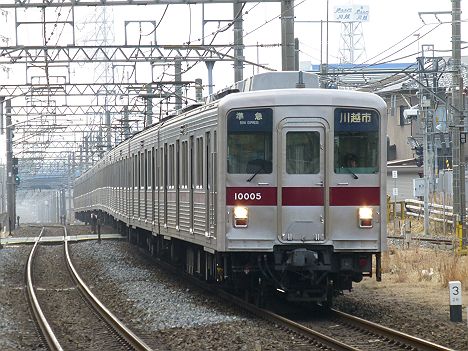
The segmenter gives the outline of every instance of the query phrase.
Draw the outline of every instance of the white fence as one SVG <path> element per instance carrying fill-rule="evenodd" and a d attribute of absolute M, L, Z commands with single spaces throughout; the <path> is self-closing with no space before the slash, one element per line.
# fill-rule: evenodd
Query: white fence
<path fill-rule="evenodd" d="M 438 222 L 444 222 L 449 224 L 453 224 L 453 206 L 434 204 L 436 203 L 428 203 L 429 209 L 429 219 Z M 421 218 L 424 217 L 424 201 L 422 201 L 411 199 L 405 199 L 406 216 L 409 216 Z"/>

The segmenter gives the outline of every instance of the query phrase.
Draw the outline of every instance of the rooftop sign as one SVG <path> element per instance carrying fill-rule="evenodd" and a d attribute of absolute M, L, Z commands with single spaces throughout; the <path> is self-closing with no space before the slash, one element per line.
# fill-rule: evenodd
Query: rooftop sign
<path fill-rule="evenodd" d="M 347 5 L 343 6 L 336 6 L 334 10 L 334 14 L 335 20 L 342 22 L 365 22 L 369 21 L 369 6 L 361 5 Z"/>

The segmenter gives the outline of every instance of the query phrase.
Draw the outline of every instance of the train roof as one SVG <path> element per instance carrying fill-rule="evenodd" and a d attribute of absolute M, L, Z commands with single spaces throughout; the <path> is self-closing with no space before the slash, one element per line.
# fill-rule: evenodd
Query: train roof
<path fill-rule="evenodd" d="M 384 100 L 377 95 L 372 93 L 347 90 L 312 88 L 289 88 L 287 89 L 274 89 L 254 91 L 238 92 L 234 92 L 223 97 L 216 101 L 203 105 L 198 104 L 192 108 L 181 111 L 178 114 L 170 116 L 135 134 L 118 145 L 104 155 L 102 161 L 106 162 L 106 156 L 115 152 L 120 149 L 125 148 L 127 143 L 138 138 L 155 129 L 161 124 L 168 122 L 174 122 L 205 110 L 218 107 L 221 113 L 226 113 L 230 110 L 236 108 L 244 108 L 266 106 L 281 106 L 302 105 L 356 107 L 369 108 L 377 109 L 382 112 L 386 109 L 386 104 Z M 83 175 L 88 174 L 93 167 L 82 174 Z M 97 164 L 101 164 L 100 160 Z"/>
<path fill-rule="evenodd" d="M 219 108 L 224 111 L 241 106 L 245 107 L 268 106 L 310 105 L 323 106 L 355 106 L 371 108 L 382 110 L 386 108 L 386 104 L 384 100 L 376 94 L 370 93 L 345 90 L 327 89 L 322 89 L 294 88 L 292 89 L 278 89 L 231 94 L 223 98 L 219 102 Z"/>

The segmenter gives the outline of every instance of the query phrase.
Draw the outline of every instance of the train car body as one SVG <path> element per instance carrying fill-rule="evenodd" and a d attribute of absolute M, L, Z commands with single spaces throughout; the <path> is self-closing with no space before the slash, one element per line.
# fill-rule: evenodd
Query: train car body
<path fill-rule="evenodd" d="M 163 120 L 128 139 L 109 152 L 94 166 L 75 181 L 74 204 L 77 218 L 87 222 L 91 212 L 96 211 L 154 254 L 183 265 L 187 272 L 240 291 L 251 291 L 258 296 L 270 291 L 282 292 L 289 300 L 331 302 L 333 294 L 352 288 L 352 284 L 374 273 L 380 279 L 380 256 L 386 247 L 386 106 L 383 100 L 374 94 L 350 91 L 301 88 L 282 88 L 233 93 L 212 102 Z"/>

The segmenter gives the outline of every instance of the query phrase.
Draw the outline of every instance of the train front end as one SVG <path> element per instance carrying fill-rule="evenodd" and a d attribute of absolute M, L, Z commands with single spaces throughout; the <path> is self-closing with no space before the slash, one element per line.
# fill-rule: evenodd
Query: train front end
<path fill-rule="evenodd" d="M 313 89 L 286 89 L 233 95 L 220 106 L 221 125 L 225 132 L 225 142 L 221 143 L 219 153 L 220 171 L 219 178 L 226 182 L 219 187 L 226 203 L 221 203 L 226 214 L 225 218 L 220 218 L 220 226 L 225 228 L 224 251 L 230 253 L 225 256 L 224 274 L 237 287 L 262 294 L 266 291 L 276 291 L 290 300 L 326 302 L 331 303 L 333 295 L 352 288 L 352 284 L 374 274 L 380 280 L 380 257 L 386 246 L 386 122 L 383 118 L 386 109 L 384 101 L 373 94 Z"/>

